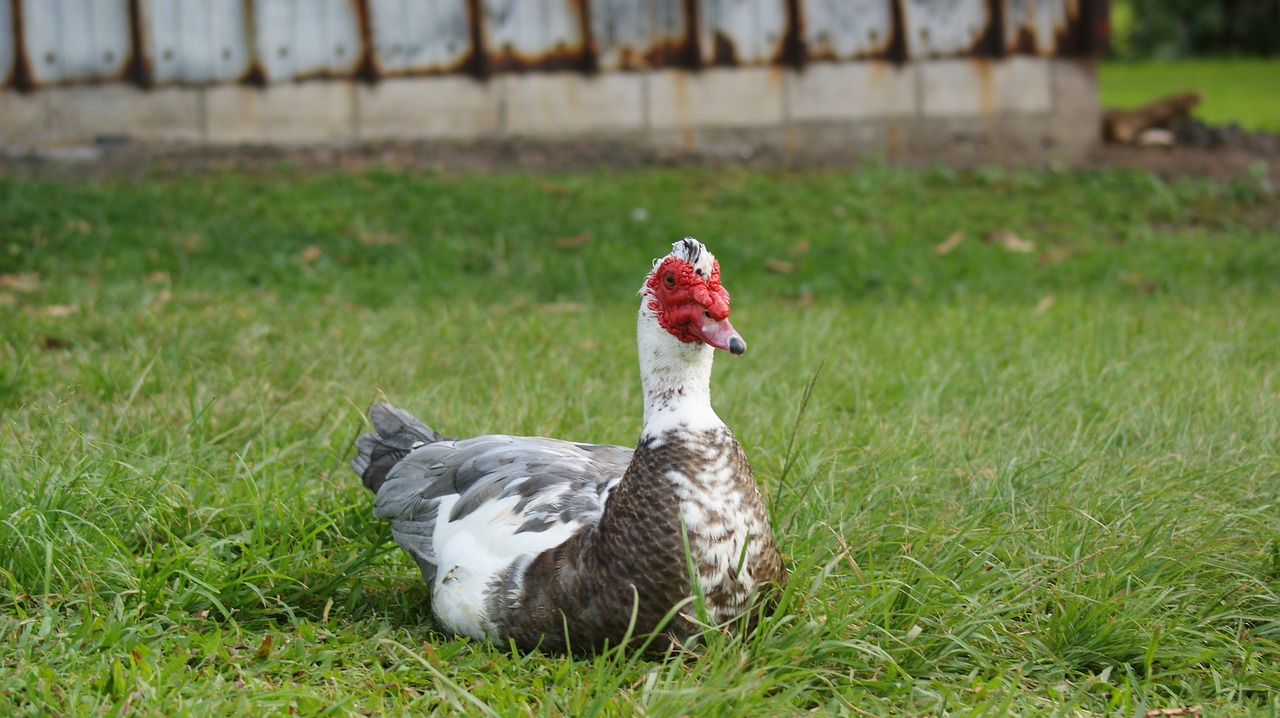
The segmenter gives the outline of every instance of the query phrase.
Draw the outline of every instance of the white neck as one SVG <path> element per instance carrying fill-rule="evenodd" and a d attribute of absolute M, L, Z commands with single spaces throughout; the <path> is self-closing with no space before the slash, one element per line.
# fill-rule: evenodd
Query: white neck
<path fill-rule="evenodd" d="M 637 325 L 640 370 L 644 395 L 644 425 L 641 437 L 658 438 L 671 429 L 698 431 L 725 426 L 712 409 L 710 398 L 710 379 L 715 349 L 702 342 L 683 343 L 663 328 L 647 305 L 649 299 L 647 295 L 642 298 Z"/>

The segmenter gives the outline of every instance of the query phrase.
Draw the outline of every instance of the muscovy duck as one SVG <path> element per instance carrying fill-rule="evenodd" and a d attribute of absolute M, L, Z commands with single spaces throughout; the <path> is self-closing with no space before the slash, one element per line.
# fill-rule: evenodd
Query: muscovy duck
<path fill-rule="evenodd" d="M 686 237 L 654 265 L 642 288 L 637 330 L 644 401 L 643 427 L 636 449 L 542 438 L 495 435 L 447 439 L 404 410 L 376 402 L 368 414 L 376 431 L 359 437 L 352 466 L 375 496 L 374 516 L 391 521 L 394 540 L 415 559 L 431 589 L 433 611 L 443 629 L 504 645 L 510 640 L 521 650 L 588 651 L 618 644 L 627 637 L 653 636 L 652 650 L 684 646 L 700 630 L 690 596 L 701 596 L 708 623 L 750 625 L 757 596 L 768 601 L 786 577 L 762 498 L 741 446 L 711 407 L 709 386 L 714 348 L 742 355 L 747 345 L 729 322 L 729 294 L 721 285 L 718 261 L 699 241 Z"/>

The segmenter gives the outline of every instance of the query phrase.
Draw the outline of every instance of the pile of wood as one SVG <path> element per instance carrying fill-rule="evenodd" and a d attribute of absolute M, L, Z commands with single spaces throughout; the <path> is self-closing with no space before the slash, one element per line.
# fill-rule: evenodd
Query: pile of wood
<path fill-rule="evenodd" d="M 1163 98 L 1131 110 L 1106 110 L 1103 116 L 1104 135 L 1107 141 L 1124 144 L 1155 145 L 1170 145 L 1174 143 L 1173 127 L 1188 118 L 1191 112 L 1202 100 L 1199 93 L 1191 92 Z"/>

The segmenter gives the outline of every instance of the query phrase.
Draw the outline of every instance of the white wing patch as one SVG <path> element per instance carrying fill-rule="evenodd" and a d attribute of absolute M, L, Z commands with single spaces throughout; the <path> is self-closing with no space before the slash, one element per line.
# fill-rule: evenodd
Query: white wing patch
<path fill-rule="evenodd" d="M 476 510 L 455 521 L 439 521 L 435 530 L 439 559 L 432 594 L 433 608 L 441 623 L 450 630 L 467 636 L 496 638 L 494 625 L 485 612 L 488 594 L 495 580 L 519 558 L 540 553 L 561 544 L 580 530 L 584 524 L 574 521 L 557 523 L 547 530 L 517 532 L 527 519 L 525 514 L 514 511 L 520 499 L 514 496 L 497 501 L 489 501 Z M 458 500 L 451 497 L 450 501 L 441 504 L 443 514 Z"/>
<path fill-rule="evenodd" d="M 377 495 L 374 516 L 391 520 L 394 540 L 416 559 L 432 589 L 433 610 L 444 629 L 476 638 L 496 638 L 494 623 L 486 612 L 487 599 L 496 579 L 516 561 L 556 547 L 587 526 L 598 521 L 610 491 L 619 482 L 633 451 L 621 447 L 584 445 L 548 439 L 493 435 L 457 441 L 439 441 L 415 449 L 393 468 Z"/>

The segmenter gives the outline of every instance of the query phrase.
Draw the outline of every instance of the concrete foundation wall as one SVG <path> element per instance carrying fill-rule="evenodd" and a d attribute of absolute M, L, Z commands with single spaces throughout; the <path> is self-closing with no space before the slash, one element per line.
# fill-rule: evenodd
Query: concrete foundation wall
<path fill-rule="evenodd" d="M 456 75 L 392 78 L 373 83 L 350 80 L 315 80 L 254 87 L 241 84 L 143 89 L 123 84 L 54 86 L 34 93 L 0 92 L 0 145 L 11 151 L 88 143 L 108 137 L 146 142 L 218 146 L 247 144 L 305 145 L 400 141 L 556 140 L 588 138 L 635 143 L 656 149 L 719 154 L 749 153 L 765 148 L 789 157 L 822 159 L 832 153 L 985 162 L 1019 162 L 1079 158 L 1096 143 L 1099 113 L 1095 69 L 1090 59 L 1013 56 L 1005 59 L 951 58 L 898 64 L 879 60 L 811 64 L 799 70 L 780 67 L 669 69 L 587 75 L 571 72 L 505 74 L 483 81 Z"/>

